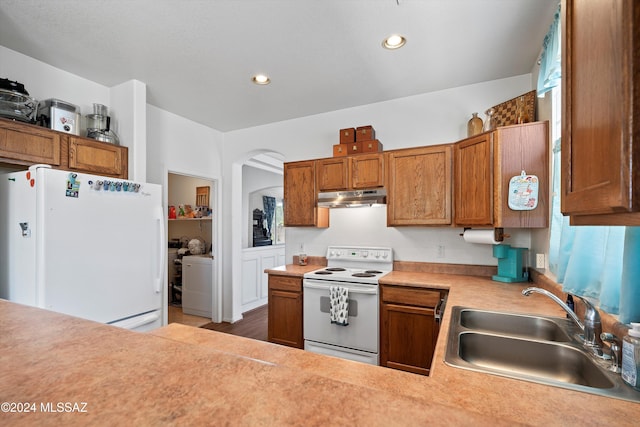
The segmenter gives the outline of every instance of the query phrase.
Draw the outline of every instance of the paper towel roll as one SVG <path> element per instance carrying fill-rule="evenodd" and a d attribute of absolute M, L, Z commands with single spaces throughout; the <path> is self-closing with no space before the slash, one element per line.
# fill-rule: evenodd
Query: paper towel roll
<path fill-rule="evenodd" d="M 464 241 L 468 243 L 485 244 L 490 244 L 494 245 L 503 243 L 495 240 L 495 233 L 493 229 L 489 230 L 477 230 L 469 229 L 464 231 L 463 237 Z"/>

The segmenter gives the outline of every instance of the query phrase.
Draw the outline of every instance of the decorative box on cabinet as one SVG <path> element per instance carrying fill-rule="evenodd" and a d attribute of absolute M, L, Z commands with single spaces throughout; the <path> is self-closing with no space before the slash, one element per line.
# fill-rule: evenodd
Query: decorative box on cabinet
<path fill-rule="evenodd" d="M 457 142 L 454 151 L 454 225 L 462 227 L 529 228 L 542 228 L 548 226 L 548 191 L 549 187 L 548 172 L 548 121 L 502 127 Z M 531 210 L 513 210 L 508 205 L 509 182 L 512 177 L 520 175 L 523 170 L 526 174 L 538 176 L 539 181 L 537 207 Z"/>
<path fill-rule="evenodd" d="M 440 290 L 383 285 L 380 288 L 381 295 L 380 358 L 380 365 L 387 367 L 424 375 L 429 374 L 439 330 L 438 318 L 440 305 L 444 297 Z"/>
<path fill-rule="evenodd" d="M 327 208 L 317 208 L 317 194 L 315 174 L 315 160 L 309 161 L 292 162 L 284 164 L 284 222 L 285 226 L 298 226 L 329 227 L 329 213 Z"/>
<path fill-rule="evenodd" d="M 563 69 L 562 98 L 562 182 L 561 209 L 564 215 L 571 215 L 571 223 L 578 225 L 640 225 L 640 101 L 638 83 L 640 76 L 640 4 L 634 0 L 565 0 L 562 7 L 562 65 Z"/>
<path fill-rule="evenodd" d="M 302 278 L 298 277 L 282 276 L 270 274 L 268 281 L 268 341 L 275 343 L 297 348 L 304 348 L 303 333 L 303 307 Z"/>
<path fill-rule="evenodd" d="M 451 210 L 452 146 L 448 144 L 410 149 L 396 150 L 386 152 L 386 162 L 388 171 L 387 182 L 387 226 L 438 225 L 450 225 L 452 219 Z"/>

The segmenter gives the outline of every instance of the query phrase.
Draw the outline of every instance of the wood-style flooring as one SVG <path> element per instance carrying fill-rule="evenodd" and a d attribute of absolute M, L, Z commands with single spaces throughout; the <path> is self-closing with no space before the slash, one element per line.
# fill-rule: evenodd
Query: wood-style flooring
<path fill-rule="evenodd" d="M 268 333 L 268 314 L 267 305 L 265 305 L 244 313 L 243 314 L 243 319 L 237 322 L 233 323 L 224 322 L 220 323 L 214 323 L 212 322 L 202 326 L 202 328 L 245 337 L 263 341 L 267 341 Z"/>
<path fill-rule="evenodd" d="M 177 306 L 169 305 L 168 310 L 168 323 L 177 323 L 184 324 L 189 326 L 200 327 L 207 324 L 211 322 L 210 318 L 203 317 L 186 314 L 184 314 L 181 307 Z"/>

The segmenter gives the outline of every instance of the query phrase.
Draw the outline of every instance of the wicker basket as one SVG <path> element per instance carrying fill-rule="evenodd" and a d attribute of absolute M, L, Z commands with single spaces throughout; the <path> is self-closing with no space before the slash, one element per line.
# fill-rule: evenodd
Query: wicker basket
<path fill-rule="evenodd" d="M 524 112 L 528 119 L 528 122 L 532 122 L 536 121 L 536 104 L 535 99 L 536 91 L 534 90 L 504 102 L 492 107 L 495 111 L 494 115 L 496 127 L 506 126 L 510 125 L 517 124 L 517 99 L 524 96 Z"/>

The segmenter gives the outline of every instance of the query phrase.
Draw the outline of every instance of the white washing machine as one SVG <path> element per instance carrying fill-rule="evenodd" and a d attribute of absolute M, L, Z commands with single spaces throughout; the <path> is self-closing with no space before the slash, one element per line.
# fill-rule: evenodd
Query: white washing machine
<path fill-rule="evenodd" d="M 182 307 L 183 313 L 188 314 L 211 318 L 212 316 L 212 256 L 184 256 L 182 260 Z"/>

